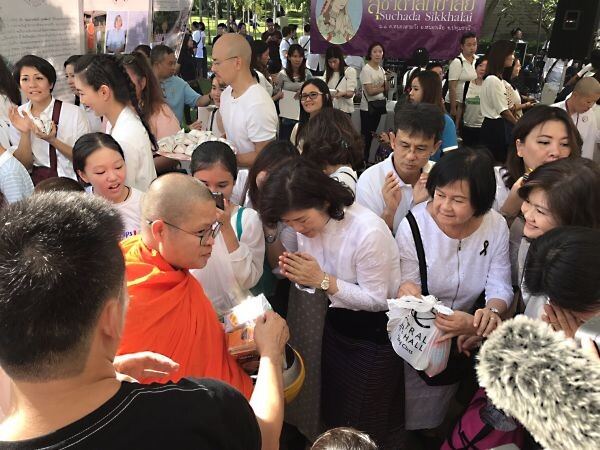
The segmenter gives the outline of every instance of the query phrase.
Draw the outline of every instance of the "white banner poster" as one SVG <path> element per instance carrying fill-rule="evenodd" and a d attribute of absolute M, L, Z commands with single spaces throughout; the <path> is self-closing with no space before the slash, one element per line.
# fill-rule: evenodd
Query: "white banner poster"
<path fill-rule="evenodd" d="M 193 0 L 153 0 L 153 7 L 152 27 L 153 31 L 152 45 L 164 44 L 174 49 L 178 55 L 188 23 L 191 10 L 193 4 Z"/>
<path fill-rule="evenodd" d="M 85 53 L 107 53 L 111 54 L 130 53 L 138 44 L 150 44 L 149 23 L 151 12 L 151 0 L 83 0 L 84 15 Z"/>
<path fill-rule="evenodd" d="M 48 60 L 55 67 L 57 74 L 57 82 L 53 92 L 55 96 L 60 98 L 69 95 L 70 91 L 67 85 L 64 73 L 63 63 L 69 56 L 82 53 L 82 27 L 83 19 L 79 0 L 22 0 L 18 2 L 11 0 L 0 0 L 0 54 L 12 64 L 16 63 L 24 55 L 33 54 Z"/>

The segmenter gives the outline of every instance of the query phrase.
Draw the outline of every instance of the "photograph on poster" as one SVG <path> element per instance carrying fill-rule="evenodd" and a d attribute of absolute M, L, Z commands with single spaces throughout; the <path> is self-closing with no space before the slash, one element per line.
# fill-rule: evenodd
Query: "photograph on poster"
<path fill-rule="evenodd" d="M 319 14 L 317 18 L 317 27 L 321 35 L 331 44 L 343 44 L 349 41 L 356 35 L 362 19 L 362 0 L 317 0 L 316 5 Z"/>
<path fill-rule="evenodd" d="M 148 44 L 148 13 L 145 11 L 131 11 L 123 14 L 128 14 L 128 24 L 126 36 L 126 44 L 125 53 L 131 53 L 134 49 L 134 48 L 140 44 Z"/>
<path fill-rule="evenodd" d="M 153 15 L 153 45 L 163 44 L 172 47 L 175 45 L 177 38 L 177 31 L 178 33 L 177 25 L 180 14 L 180 11 L 155 11 Z"/>
<path fill-rule="evenodd" d="M 106 11 L 101 11 L 95 10 L 93 11 L 84 11 L 84 17 L 83 32 L 85 39 L 85 53 L 103 53 L 105 48 L 106 26 Z"/>
<path fill-rule="evenodd" d="M 108 11 L 106 19 L 107 20 L 106 45 L 106 53 L 113 54 L 118 54 L 125 51 L 126 37 L 128 25 L 127 26 L 128 13 L 124 12 Z"/>

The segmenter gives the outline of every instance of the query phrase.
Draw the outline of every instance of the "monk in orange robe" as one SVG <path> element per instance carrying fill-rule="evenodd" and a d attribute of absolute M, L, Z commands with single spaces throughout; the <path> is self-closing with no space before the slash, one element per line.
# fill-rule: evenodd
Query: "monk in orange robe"
<path fill-rule="evenodd" d="M 167 174 L 155 180 L 142 200 L 142 233 L 125 240 L 121 243 L 125 259 L 127 288 L 130 301 L 118 355 L 143 351 L 151 351 L 163 354 L 180 364 L 179 370 L 169 376 L 142 380 L 148 382 L 176 381 L 183 377 L 212 377 L 226 382 L 237 388 L 249 399 L 261 428 L 264 449 L 277 448 L 283 417 L 282 355 L 288 336 L 287 324 L 277 314 L 270 312 L 257 322 L 254 335 L 261 359 L 254 392 L 251 380 L 228 352 L 223 329 L 211 304 L 198 281 L 188 273 L 188 269 L 204 267 L 210 255 L 215 236 L 218 231 L 216 204 L 209 189 L 200 181 L 182 174 Z"/>

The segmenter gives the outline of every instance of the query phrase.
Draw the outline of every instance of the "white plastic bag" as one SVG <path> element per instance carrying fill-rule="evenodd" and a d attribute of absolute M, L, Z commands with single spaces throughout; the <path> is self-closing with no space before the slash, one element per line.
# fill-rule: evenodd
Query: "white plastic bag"
<path fill-rule="evenodd" d="M 399 299 L 388 299 L 388 323 L 387 328 L 390 339 L 395 352 L 417 370 L 423 370 L 431 377 L 443 371 L 446 367 L 450 350 L 450 339 L 439 344 L 435 341 L 444 334 L 434 324 L 436 311 L 449 316 L 454 312 L 442 304 L 433 296 L 418 298 L 411 296 L 404 296 Z"/>

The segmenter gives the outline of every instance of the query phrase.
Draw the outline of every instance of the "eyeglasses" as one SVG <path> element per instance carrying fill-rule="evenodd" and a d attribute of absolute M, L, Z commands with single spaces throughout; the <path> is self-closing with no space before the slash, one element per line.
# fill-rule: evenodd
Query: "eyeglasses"
<path fill-rule="evenodd" d="M 407 155 L 412 152 L 415 156 L 416 157 L 421 159 L 424 158 L 429 158 L 431 153 L 429 149 L 428 148 L 424 148 L 400 145 L 396 145 L 402 155 Z"/>
<path fill-rule="evenodd" d="M 233 56 L 231 57 L 225 58 L 225 59 L 221 61 L 217 61 L 213 60 L 212 62 L 212 66 L 214 67 L 218 67 L 220 65 L 224 62 L 235 58 L 237 58 L 240 56 Z"/>
<path fill-rule="evenodd" d="M 207 245 L 209 239 L 211 238 L 215 239 L 222 226 L 222 223 L 218 221 L 211 225 L 210 229 L 201 231 L 197 233 L 193 233 L 185 230 L 173 224 L 161 219 L 157 219 L 153 220 L 145 220 L 150 226 L 157 220 L 162 220 L 163 223 L 167 225 L 185 233 L 193 236 L 200 239 L 200 245 Z"/>
<path fill-rule="evenodd" d="M 300 99 L 301 101 L 305 101 L 310 98 L 312 100 L 316 100 L 318 96 L 323 95 L 325 95 L 323 93 L 319 92 L 309 92 L 311 93 L 302 94 L 300 95 Z"/>

